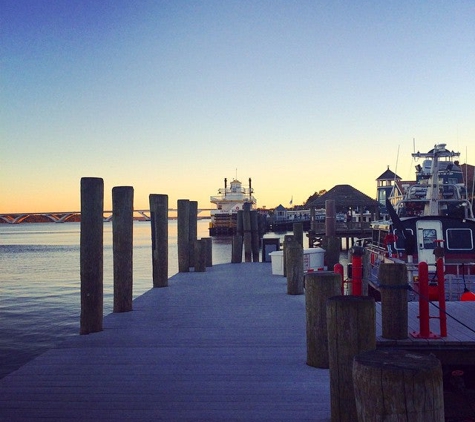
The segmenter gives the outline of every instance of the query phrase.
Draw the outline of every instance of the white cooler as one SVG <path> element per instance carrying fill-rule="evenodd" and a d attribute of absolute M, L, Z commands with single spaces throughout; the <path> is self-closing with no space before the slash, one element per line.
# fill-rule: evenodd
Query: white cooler
<path fill-rule="evenodd" d="M 303 250 L 303 268 L 304 272 L 313 271 L 320 271 L 325 269 L 324 264 L 324 258 L 325 250 L 321 248 L 309 248 Z M 270 253 L 272 266 L 272 275 L 284 275 L 283 260 L 283 251 L 275 251 Z"/>

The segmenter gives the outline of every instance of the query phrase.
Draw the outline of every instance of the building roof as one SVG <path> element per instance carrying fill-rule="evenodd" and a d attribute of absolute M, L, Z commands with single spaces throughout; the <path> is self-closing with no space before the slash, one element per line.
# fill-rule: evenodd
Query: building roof
<path fill-rule="evenodd" d="M 379 202 L 349 185 L 336 185 L 330 190 L 310 203 L 310 207 L 325 208 L 325 200 L 334 200 L 336 209 L 344 208 L 355 207 L 368 207 L 370 208 L 379 207 Z"/>
<path fill-rule="evenodd" d="M 401 178 L 396 174 L 389 169 L 389 165 L 387 169 L 387 170 L 379 176 L 376 180 L 401 180 Z"/>

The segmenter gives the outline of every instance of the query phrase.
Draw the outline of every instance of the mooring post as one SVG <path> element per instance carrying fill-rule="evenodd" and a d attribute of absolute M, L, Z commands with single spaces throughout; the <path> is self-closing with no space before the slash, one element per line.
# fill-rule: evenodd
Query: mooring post
<path fill-rule="evenodd" d="M 303 223 L 299 222 L 297 223 L 293 223 L 293 235 L 295 240 L 303 247 Z"/>
<path fill-rule="evenodd" d="M 197 227 L 198 201 L 189 201 L 189 250 L 190 254 L 189 263 L 190 268 L 195 266 L 195 243 L 197 239 Z"/>
<path fill-rule="evenodd" d="M 81 179 L 81 210 L 80 241 L 80 261 L 81 295 L 80 334 L 87 334 L 102 331 L 103 327 L 103 214 L 104 192 L 104 183 L 102 178 L 91 178 L 87 177 Z"/>
<path fill-rule="evenodd" d="M 252 238 L 251 233 L 251 224 L 250 207 L 250 203 L 244 203 L 243 208 L 244 208 L 243 217 L 244 242 L 244 254 L 245 262 L 251 262 L 252 255 L 251 254 L 252 250 L 251 249 L 251 242 Z"/>
<path fill-rule="evenodd" d="M 243 238 L 241 235 L 237 234 L 232 237 L 232 256 L 231 263 L 242 263 L 242 256 Z"/>
<path fill-rule="evenodd" d="M 383 263 L 379 265 L 378 278 L 380 280 L 381 304 L 382 337 L 387 339 L 400 340 L 408 338 L 408 307 L 407 288 L 408 284 L 407 279 L 407 269 L 405 264 L 399 263 Z"/>
<path fill-rule="evenodd" d="M 335 200 L 325 200 L 325 210 L 326 214 L 325 219 L 325 236 L 323 241 L 324 245 L 323 247 L 326 251 L 325 256 L 326 264 L 328 268 L 333 268 L 334 265 L 339 262 L 339 258 L 341 249 L 341 244 L 340 240 L 336 235 L 336 221 Z"/>
<path fill-rule="evenodd" d="M 303 258 L 303 247 L 299 242 L 294 239 L 286 244 L 286 257 L 287 261 L 286 265 L 287 273 L 287 294 L 292 295 L 300 295 L 304 293 L 304 281 Z"/>
<path fill-rule="evenodd" d="M 152 255 L 153 288 L 167 287 L 168 285 L 168 196 L 160 194 L 150 194 L 149 199 L 151 218 Z"/>
<path fill-rule="evenodd" d="M 212 267 L 212 238 L 210 237 L 206 237 L 201 239 L 205 244 L 206 254 L 206 267 Z"/>
<path fill-rule="evenodd" d="M 251 212 L 250 210 L 251 232 L 251 240 L 252 260 L 254 262 L 259 262 L 259 238 L 258 215 L 256 210 L 252 210 Z"/>
<path fill-rule="evenodd" d="M 126 186 L 112 188 L 112 204 L 113 214 L 112 218 L 113 240 L 113 262 L 114 284 L 114 301 L 113 312 L 127 312 L 132 310 L 133 286 L 133 207 L 134 191 L 133 187 Z"/>
<path fill-rule="evenodd" d="M 206 243 L 201 239 L 197 240 L 195 240 L 194 245 L 194 253 L 195 257 L 194 260 L 194 271 L 197 272 L 205 272 L 206 270 Z"/>
<path fill-rule="evenodd" d="M 441 422 L 445 421 L 444 406 L 443 375 L 441 363 L 433 354 L 419 354 L 412 351 L 389 349 L 390 350 L 379 349 L 365 352 L 355 356 L 353 364 L 353 379 L 358 421 L 426 421 Z"/>
<path fill-rule="evenodd" d="M 306 328 L 307 354 L 307 365 L 320 368 L 329 368 L 328 343 L 327 314 L 326 306 L 327 300 L 331 297 L 339 295 L 341 290 L 341 275 L 328 271 L 320 272 L 308 273 L 305 277 Z"/>
<path fill-rule="evenodd" d="M 287 245 L 291 242 L 293 241 L 293 235 L 284 235 L 283 245 L 283 274 L 285 278 L 287 275 Z"/>
<path fill-rule="evenodd" d="M 357 420 L 357 416 L 352 373 L 353 360 L 356 355 L 376 348 L 376 315 L 374 298 L 367 296 L 334 296 L 327 300 L 327 318 L 328 340 L 330 386 L 331 422 L 353 422 Z"/>
<path fill-rule="evenodd" d="M 178 262 L 179 272 L 189 272 L 190 264 L 190 246 L 189 235 L 190 231 L 189 227 L 190 219 L 190 201 L 186 199 L 179 199 L 177 202 L 177 230 Z"/>

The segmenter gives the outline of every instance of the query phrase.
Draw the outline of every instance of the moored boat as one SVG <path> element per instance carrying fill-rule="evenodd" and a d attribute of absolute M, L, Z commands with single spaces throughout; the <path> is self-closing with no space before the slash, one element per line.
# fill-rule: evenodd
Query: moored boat
<path fill-rule="evenodd" d="M 237 221 L 237 214 L 239 210 L 243 210 L 246 205 L 253 209 L 257 202 L 253 194 L 253 189 L 251 185 L 251 178 L 249 178 L 249 187 L 243 187 L 241 182 L 236 179 L 231 181 L 228 188 L 226 177 L 224 180 L 224 188 L 218 189 L 218 194 L 210 197 L 210 202 L 216 205 L 217 209 L 210 212 L 211 220 L 209 228 L 210 236 L 227 235 L 232 235 L 236 233 Z"/>
<path fill-rule="evenodd" d="M 467 198 L 467 192 L 460 164 L 456 159 L 461 154 L 446 149 L 446 144 L 439 144 L 427 153 L 418 152 L 411 155 L 416 159 L 423 159 L 422 165 L 416 165 L 416 182 L 405 188 L 401 195 L 393 195 L 386 203 L 390 219 L 372 222 L 372 239 L 366 247 L 370 254 L 371 263 L 376 266 L 381 262 L 390 260 L 408 263 L 411 268 L 412 282 L 417 275 L 417 264 L 424 261 L 428 264 L 430 273 L 434 274 L 437 258 L 443 258 L 447 299 L 459 299 L 464 292 L 475 280 L 475 221 L 472 205 Z"/>

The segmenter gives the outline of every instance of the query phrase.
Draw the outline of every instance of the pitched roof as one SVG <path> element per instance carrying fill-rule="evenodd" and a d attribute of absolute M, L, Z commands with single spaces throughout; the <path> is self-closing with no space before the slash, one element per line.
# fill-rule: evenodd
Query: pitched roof
<path fill-rule="evenodd" d="M 330 190 L 310 203 L 310 207 L 325 208 L 325 200 L 335 200 L 335 208 L 357 207 L 378 207 L 379 203 L 365 194 L 349 185 L 337 185 Z"/>
<path fill-rule="evenodd" d="M 401 178 L 396 174 L 389 169 L 389 165 L 387 169 L 387 170 L 379 176 L 376 180 L 401 180 Z"/>

